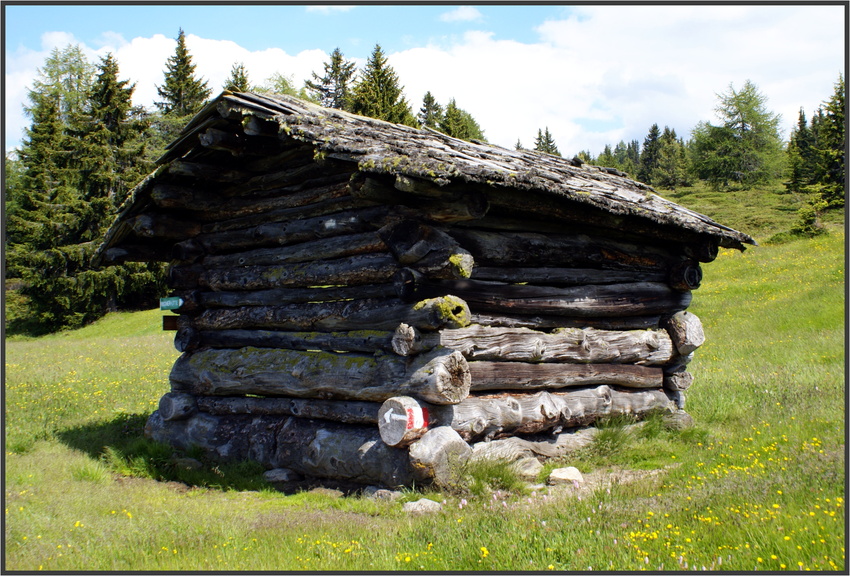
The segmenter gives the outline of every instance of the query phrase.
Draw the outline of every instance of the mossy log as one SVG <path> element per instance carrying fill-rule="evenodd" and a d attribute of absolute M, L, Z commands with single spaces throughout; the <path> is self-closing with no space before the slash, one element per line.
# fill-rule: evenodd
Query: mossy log
<path fill-rule="evenodd" d="M 631 388 L 661 388 L 663 381 L 663 370 L 659 367 L 624 364 L 535 364 L 520 362 L 502 362 L 477 361 L 469 363 L 473 391 L 554 389 L 595 385 L 613 385 Z"/>
<path fill-rule="evenodd" d="M 198 282 L 200 286 L 216 291 L 233 290 L 262 290 L 283 287 L 293 287 L 359 285 L 390 282 L 399 268 L 393 257 L 387 254 L 366 254 L 344 258 L 268 266 L 247 266 L 235 268 L 227 267 L 205 269 L 201 271 Z"/>
<path fill-rule="evenodd" d="M 433 406 L 410 397 L 395 397 L 384 402 L 378 413 L 378 424 L 382 439 L 391 446 L 403 446 L 412 443 L 430 429 L 439 426 L 450 426 L 466 441 L 497 438 L 505 435 L 529 434 L 588 425 L 605 416 L 624 415 L 642 415 L 650 411 L 671 409 L 671 402 L 662 390 L 633 390 L 619 389 L 603 386 L 576 389 L 565 392 L 541 392 L 530 394 L 474 394 L 453 406 Z"/>
<path fill-rule="evenodd" d="M 199 412 L 183 420 L 165 421 L 157 411 L 150 416 L 145 428 L 145 435 L 149 438 L 181 449 L 200 448 L 215 460 L 227 462 L 250 460 L 258 462 L 269 468 L 287 468 L 309 477 L 345 481 L 363 484 L 379 484 L 391 487 L 411 486 L 414 481 L 427 482 L 423 478 L 414 476 L 410 463 L 408 450 L 390 447 L 381 441 L 378 431 L 374 426 L 346 424 L 302 418 L 267 415 L 215 415 Z"/>
<path fill-rule="evenodd" d="M 206 310 L 191 321 L 191 326 L 197 330 L 261 329 L 273 330 L 332 332 L 358 330 L 393 330 L 403 322 L 422 330 L 435 330 L 443 328 L 459 328 L 469 325 L 469 308 L 463 300 L 452 296 L 425 300 L 415 304 L 402 303 L 397 299 L 368 299 L 339 302 L 312 302 L 280 306 L 248 306 L 236 308 L 212 309 Z"/>
<path fill-rule="evenodd" d="M 669 363 L 674 355 L 673 345 L 665 330 L 641 330 L 623 331 L 601 330 L 590 328 L 562 328 L 550 333 L 523 328 L 503 328 L 474 325 L 459 329 L 445 329 L 435 333 L 423 333 L 406 324 L 401 324 L 394 333 L 392 342 L 393 350 L 400 355 L 412 355 L 439 345 L 460 351 L 468 360 L 481 360 L 523 362 L 612 363 L 623 363 L 647 365 L 661 365 Z"/>
<path fill-rule="evenodd" d="M 671 314 L 688 307 L 692 298 L 690 292 L 677 291 L 664 283 L 642 282 L 564 287 L 520 285 L 470 280 L 451 280 L 433 281 L 410 275 L 404 282 L 405 288 L 401 297 L 414 300 L 451 294 L 464 299 L 477 312 L 500 312 L 524 315 L 550 315 L 574 317 L 599 317 L 603 318 Z"/>
<path fill-rule="evenodd" d="M 367 401 L 380 402 L 399 394 L 408 394 L 436 404 L 450 404 L 459 402 L 469 394 L 470 376 L 467 362 L 460 353 L 440 348 L 411 359 L 390 355 L 377 356 L 361 354 L 250 348 L 237 349 L 212 349 L 183 354 L 174 364 L 170 377 L 173 392 L 184 392 L 197 395 L 230 396 L 251 394 L 265 396 Z"/>

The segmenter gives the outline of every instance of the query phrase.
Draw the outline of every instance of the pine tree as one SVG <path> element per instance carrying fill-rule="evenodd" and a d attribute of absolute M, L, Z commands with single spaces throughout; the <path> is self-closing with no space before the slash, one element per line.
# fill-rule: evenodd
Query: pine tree
<path fill-rule="evenodd" d="M 349 84 L 356 70 L 356 64 L 352 61 L 345 60 L 342 51 L 337 47 L 333 51 L 329 62 L 324 64 L 324 75 L 320 77 L 314 71 L 312 74 L 313 80 L 309 80 L 305 83 L 307 89 L 322 106 L 339 109 L 346 109 L 349 92 Z"/>
<path fill-rule="evenodd" d="M 787 156 L 787 165 L 786 172 L 788 180 L 785 184 L 787 189 L 792 192 L 804 192 L 813 181 L 817 168 L 817 160 L 814 156 L 815 144 L 812 131 L 808 125 L 805 113 L 801 106 L 798 117 L 798 122 L 791 134 L 786 152 Z"/>
<path fill-rule="evenodd" d="M 845 199 L 846 161 L 846 114 L 845 83 L 843 75 L 839 75 L 833 94 L 823 107 L 824 111 L 819 130 L 816 150 L 820 158 L 820 164 L 822 172 L 819 181 L 823 185 L 822 194 L 824 200 L 832 207 L 839 207 L 844 206 Z"/>
<path fill-rule="evenodd" d="M 648 184 L 652 184 L 652 172 L 658 168 L 659 143 L 660 131 L 657 124 L 653 124 L 650 129 L 644 141 L 638 167 L 637 175 L 639 180 Z"/>
<path fill-rule="evenodd" d="M 457 106 L 455 99 L 451 99 L 439 123 L 438 128 L 441 132 L 453 137 L 465 140 L 484 140 L 484 135 L 479 125 L 469 113 Z"/>
<path fill-rule="evenodd" d="M 251 90 L 247 71 L 243 63 L 239 62 L 240 63 L 234 63 L 231 69 L 230 77 L 226 81 L 223 86 L 223 90 L 227 90 L 233 92 L 247 92 Z"/>
<path fill-rule="evenodd" d="M 31 94 L 33 123 L 22 149 L 22 162 L 26 171 L 14 223 L 15 233 L 10 255 L 24 283 L 22 293 L 28 297 L 32 321 L 42 330 L 80 326 L 121 305 L 151 305 L 158 295 L 157 290 L 163 279 L 161 267 L 142 265 L 118 266 L 100 270 L 92 269 L 90 261 L 118 207 L 126 198 L 130 188 L 148 167 L 142 164 L 144 124 L 137 121 L 131 103 L 133 87 L 117 78 L 118 66 L 110 54 L 98 65 L 98 73 L 86 96 L 87 106 L 62 123 L 57 98 L 49 92 Z"/>
<path fill-rule="evenodd" d="M 159 95 L 163 100 L 155 104 L 166 115 L 183 117 L 197 112 L 205 103 L 211 92 L 206 81 L 195 77 L 195 65 L 187 48 L 184 31 L 180 28 L 178 36 L 175 54 L 167 59 L 164 85 L 156 87 Z"/>
<path fill-rule="evenodd" d="M 437 129 L 443 119 L 444 112 L 442 107 L 436 100 L 429 90 L 423 98 L 423 104 L 418 116 L 418 120 L 423 127 L 428 127 L 433 129 Z"/>
<path fill-rule="evenodd" d="M 549 131 L 548 126 L 543 130 L 538 129 L 538 134 L 535 140 L 535 146 L 534 150 L 558 156 L 561 156 L 553 137 Z"/>
<path fill-rule="evenodd" d="M 658 186 L 662 188 L 675 190 L 678 186 L 686 184 L 686 169 L 683 151 L 684 144 L 678 139 L 675 131 L 666 126 L 658 139 L 657 162 L 651 173 L 651 181 L 654 186 Z"/>
<path fill-rule="evenodd" d="M 397 74 L 389 64 L 380 46 L 376 45 L 350 95 L 348 108 L 351 112 L 396 123 L 417 127 L 418 124 L 402 92 Z"/>

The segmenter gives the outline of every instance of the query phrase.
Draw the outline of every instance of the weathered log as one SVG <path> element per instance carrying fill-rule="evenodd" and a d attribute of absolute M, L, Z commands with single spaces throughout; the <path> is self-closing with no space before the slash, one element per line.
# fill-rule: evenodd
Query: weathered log
<path fill-rule="evenodd" d="M 463 298 L 476 311 L 496 311 L 527 315 L 548 315 L 588 317 L 617 317 L 640 316 L 670 313 L 687 308 L 692 298 L 691 293 L 676 291 L 664 283 L 636 282 L 632 283 L 560 287 L 520 285 L 470 280 L 444 280 L 430 281 L 411 276 L 407 281 L 403 295 L 412 300 L 451 294 Z"/>
<path fill-rule="evenodd" d="M 625 363 L 647 365 L 662 365 L 670 362 L 674 354 L 673 345 L 666 331 L 660 330 L 609 331 L 590 328 L 561 328 L 550 334 L 525 328 L 501 328 L 473 325 L 465 328 L 442 330 L 436 333 L 423 333 L 405 324 L 400 324 L 393 336 L 392 347 L 395 352 L 405 357 L 437 346 L 442 346 L 460 351 L 468 360 L 486 360 L 520 362 L 615 363 Z"/>
<path fill-rule="evenodd" d="M 700 286 L 702 278 L 702 271 L 698 264 L 691 260 L 685 260 L 672 266 L 670 273 L 668 282 L 671 287 L 677 290 L 684 291 L 696 290 Z"/>
<path fill-rule="evenodd" d="M 470 457 L 472 450 L 468 444 L 450 427 L 445 426 L 435 428 L 425 433 L 418 441 L 413 443 L 409 449 L 409 457 L 414 476 L 421 481 L 432 481 L 438 485 L 448 484 L 453 478 L 454 471 Z"/>
<path fill-rule="evenodd" d="M 144 213 L 133 219 L 131 227 L 135 235 L 142 238 L 153 238 L 161 240 L 182 240 L 196 235 L 201 232 L 201 224 L 195 220 L 175 217 L 169 215 L 156 213 Z"/>
<path fill-rule="evenodd" d="M 379 410 L 381 405 L 375 402 L 335 401 L 312 399 L 288 398 L 230 397 L 219 397 L 203 396 L 196 399 L 197 410 L 215 415 L 227 415 L 246 414 L 254 416 L 262 415 L 295 416 L 305 418 L 328 420 L 350 424 L 377 424 Z"/>
<path fill-rule="evenodd" d="M 309 477 L 347 481 L 365 484 L 380 484 L 392 487 L 409 486 L 415 481 L 423 482 L 421 478 L 415 478 L 411 470 L 408 450 L 389 447 L 381 441 L 378 431 L 374 427 L 292 417 L 268 416 L 195 414 L 186 420 L 165 421 L 157 411 L 152 414 L 145 427 L 145 435 L 149 438 L 185 450 L 196 447 L 205 451 L 210 457 L 220 461 L 233 461 L 252 460 L 271 468 L 288 468 Z"/>
<path fill-rule="evenodd" d="M 220 255 L 211 255 L 204 258 L 203 264 L 208 267 L 225 267 L 267 265 L 312 261 L 344 257 L 384 251 L 388 248 L 375 232 L 365 232 L 351 235 L 340 236 L 312 241 L 281 247 L 257 249 L 243 252 Z"/>
<path fill-rule="evenodd" d="M 199 330 L 252 329 L 262 329 L 298 331 L 315 330 L 328 332 L 358 330 L 394 330 L 400 323 L 404 322 L 423 330 L 436 330 L 442 328 L 459 328 L 469 325 L 469 307 L 460 299 L 453 296 L 422 301 L 413 305 L 402 303 L 396 299 L 368 299 L 345 302 L 310 302 L 301 304 L 278 306 L 253 306 L 230 309 L 210 309 L 199 315 L 193 322 L 193 327 Z"/>
<path fill-rule="evenodd" d="M 667 318 L 662 319 L 661 326 L 668 331 L 670 337 L 679 353 L 684 356 L 691 353 L 704 343 L 705 336 L 702 324 L 698 316 L 685 310 L 683 310 Z"/>
<path fill-rule="evenodd" d="M 535 440 L 516 437 L 511 437 L 490 441 L 481 441 L 472 445 L 473 452 L 469 458 L 473 461 L 499 460 L 506 462 L 513 462 L 525 458 L 556 458 L 575 452 L 590 445 L 598 432 L 598 428 L 591 427 L 567 431 L 545 439 Z"/>
<path fill-rule="evenodd" d="M 486 326 L 517 328 L 529 328 L 539 330 L 555 329 L 564 327 L 583 328 L 589 327 L 608 330 L 630 330 L 653 329 L 659 327 L 660 315 L 625 317 L 597 318 L 585 317 L 580 318 L 549 315 L 531 315 L 474 313 L 470 317 L 470 323 Z"/>
<path fill-rule="evenodd" d="M 196 238 L 192 238 L 173 245 L 171 251 L 171 260 L 182 263 L 195 263 L 205 254 L 205 250 L 202 244 Z"/>
<path fill-rule="evenodd" d="M 214 233 L 254 227 L 264 224 L 284 222 L 332 214 L 353 209 L 362 206 L 350 196 L 340 196 L 297 207 L 275 209 L 259 214 L 244 216 L 223 220 L 205 223 L 200 230 L 204 233 Z"/>
<path fill-rule="evenodd" d="M 206 222 L 245 217 L 298 207 L 347 196 L 347 175 L 331 174 L 306 184 L 314 186 L 304 190 L 305 184 L 295 183 L 289 186 L 270 191 L 262 189 L 263 195 L 247 194 L 251 187 L 239 185 L 243 195 L 236 197 L 228 197 L 221 192 L 209 193 L 197 189 L 170 185 L 156 185 L 150 195 L 155 204 L 161 208 L 176 209 L 190 212 L 195 219 Z"/>
<path fill-rule="evenodd" d="M 525 232 L 498 232 L 470 229 L 453 228 L 447 232 L 472 254 L 478 264 L 488 266 L 525 266 L 532 262 L 540 266 L 665 271 L 680 258 L 673 253 L 653 246 L 637 245 L 600 238 L 592 238 L 582 235 L 562 235 Z"/>
<path fill-rule="evenodd" d="M 474 259 L 469 252 L 461 248 L 453 238 L 441 231 L 416 221 L 405 220 L 396 224 L 386 227 L 380 231 L 382 237 L 399 263 L 405 265 L 410 265 L 422 274 L 432 278 L 469 278 L 474 268 Z"/>
<path fill-rule="evenodd" d="M 661 388 L 663 380 L 663 370 L 659 367 L 640 366 L 627 364 L 534 364 L 519 362 L 500 362 L 476 361 L 468 363 L 472 379 L 471 391 L 498 390 L 519 390 L 552 389 L 605 384 L 622 386 L 630 388 Z"/>
<path fill-rule="evenodd" d="M 198 133 L 198 142 L 206 149 L 228 152 L 234 157 L 253 156 L 264 156 L 274 154 L 281 150 L 281 143 L 276 139 L 248 136 L 243 133 L 241 127 L 235 130 L 223 130 L 215 128 L 209 128 L 202 132 Z"/>
<path fill-rule="evenodd" d="M 588 268 L 518 267 L 508 268 L 479 266 L 474 269 L 471 278 L 477 280 L 550 285 L 551 286 L 572 286 L 594 284 L 615 284 L 637 282 L 667 282 L 669 275 L 663 271 L 611 270 L 592 269 Z"/>
<path fill-rule="evenodd" d="M 283 287 L 297 287 L 378 284 L 392 281 L 394 275 L 398 270 L 398 265 L 390 255 L 378 253 L 326 260 L 268 266 L 247 266 L 236 268 L 225 267 L 205 269 L 199 276 L 199 285 L 215 291 L 234 290 L 260 290 Z"/>
<path fill-rule="evenodd" d="M 318 216 L 275 223 L 261 224 L 256 226 L 216 233 L 202 233 L 196 237 L 207 253 L 214 254 L 227 253 L 252 248 L 271 246 L 281 246 L 341 235 L 359 233 L 379 228 L 385 218 L 391 211 L 391 207 L 379 207 L 361 208 Z"/>
<path fill-rule="evenodd" d="M 688 372 L 685 366 L 678 366 L 672 370 L 665 370 L 663 380 L 663 385 L 665 389 L 675 391 L 683 391 L 688 389 L 692 384 L 694 380 L 694 377 L 692 373 Z"/>
<path fill-rule="evenodd" d="M 161 397 L 159 403 L 159 412 L 164 420 L 180 420 L 188 418 L 197 411 L 197 406 L 196 397 L 190 394 L 169 392 Z"/>
<path fill-rule="evenodd" d="M 211 349 L 183 355 L 175 362 L 170 377 L 173 391 L 202 395 L 227 396 L 247 394 L 345 400 L 382 401 L 399 394 L 413 395 L 436 404 L 458 403 L 469 394 L 470 374 L 466 361 L 460 353 L 442 349 L 408 360 L 392 355 L 380 356 L 344 353 L 247 348 L 237 349 Z"/>
<path fill-rule="evenodd" d="M 295 350 L 321 350 L 337 352 L 357 352 L 372 353 L 380 351 L 391 352 L 391 341 L 393 333 L 388 331 L 366 330 L 343 332 L 296 332 L 253 330 L 206 330 L 197 332 L 197 345 L 214 348 L 240 348 L 244 347 L 267 348 L 285 348 Z"/>
<path fill-rule="evenodd" d="M 542 392 L 526 394 L 472 395 L 458 404 L 449 406 L 433 406 L 410 397 L 391 398 L 383 403 L 378 414 L 378 424 L 382 440 L 392 446 L 404 446 L 413 442 L 432 428 L 439 426 L 450 426 L 466 441 L 497 438 L 509 434 L 531 434 L 552 430 L 556 433 L 563 429 L 588 425 L 605 416 L 622 415 L 642 415 L 653 410 L 670 410 L 670 401 L 665 393 L 659 390 L 619 390 L 604 385 L 593 388 L 583 388 L 562 392 Z"/>
<path fill-rule="evenodd" d="M 394 186 L 372 177 L 366 177 L 361 172 L 353 176 L 350 182 L 351 194 L 364 201 L 382 204 L 391 204 L 402 205 L 422 211 L 426 218 L 432 222 L 447 223 L 476 220 L 482 218 L 487 212 L 489 208 L 489 203 L 484 195 L 479 193 L 453 194 L 438 197 L 428 196 L 420 196 L 398 190 Z"/>
<path fill-rule="evenodd" d="M 197 291 L 197 299 L 199 304 L 207 308 L 250 306 L 268 306 L 304 302 L 327 302 L 344 300 L 374 298 L 388 298 L 396 295 L 396 290 L 393 284 L 370 284 L 366 285 L 320 288 L 286 288 L 252 291 L 219 291 L 203 292 Z"/>
<path fill-rule="evenodd" d="M 713 238 L 706 238 L 697 243 L 689 244 L 685 246 L 685 253 L 690 257 L 695 259 L 700 262 L 708 263 L 714 261 L 718 255 L 719 251 L 719 245 L 717 240 Z"/>
<path fill-rule="evenodd" d="M 249 176 L 246 172 L 213 164 L 178 160 L 174 160 L 167 165 L 167 174 L 174 176 L 183 176 L 191 178 L 194 181 L 202 181 L 218 183 L 232 183 L 244 181 Z"/>

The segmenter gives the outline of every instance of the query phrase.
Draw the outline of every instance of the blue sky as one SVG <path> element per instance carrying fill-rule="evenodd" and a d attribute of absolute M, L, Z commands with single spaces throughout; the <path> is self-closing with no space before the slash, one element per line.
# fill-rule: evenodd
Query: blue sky
<path fill-rule="evenodd" d="M 28 121 L 22 112 L 27 90 L 51 49 L 79 43 L 92 62 L 111 51 L 119 62 L 122 76 L 136 82 L 135 103 L 152 107 L 167 59 L 173 52 L 178 29 L 182 26 L 199 73 L 217 93 L 235 61 L 244 62 L 255 85 L 277 72 L 292 77 L 297 86 L 318 71 L 336 46 L 361 67 L 377 42 L 381 45 L 404 86 L 407 99 L 416 111 L 428 90 L 444 105 L 453 98 L 479 121 L 489 141 L 511 147 L 518 140 L 530 147 L 538 129 L 548 127 L 563 154 L 570 155 L 586 149 L 598 155 L 604 145 L 644 138 L 652 123 L 670 126 L 685 138 L 698 121 L 713 121 L 718 94 L 751 79 L 768 99 L 768 107 L 784 116 L 783 128 L 790 131 L 801 105 L 810 113 L 831 94 L 839 73 L 845 70 L 845 6 L 836 5 L 741 5 L 729 3 L 711 6 L 680 5 L 578 6 L 536 5 L 363 5 L 326 7 L 297 5 L 62 5 L 4 6 L 6 149 L 19 145 Z"/>

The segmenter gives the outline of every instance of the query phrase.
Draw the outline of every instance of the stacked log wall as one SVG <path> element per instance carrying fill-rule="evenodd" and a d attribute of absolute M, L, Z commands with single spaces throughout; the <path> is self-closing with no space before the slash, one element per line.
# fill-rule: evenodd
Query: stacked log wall
<path fill-rule="evenodd" d="M 393 484 L 432 480 L 449 452 L 464 454 L 463 446 L 503 438 L 578 430 L 606 416 L 683 408 L 683 392 L 693 380 L 686 367 L 700 339 L 698 318 L 685 312 L 701 277 L 697 255 L 712 252 L 693 244 L 623 234 L 600 213 L 590 224 L 553 226 L 541 213 L 512 218 L 504 196 L 472 187 L 441 187 L 409 178 L 369 174 L 350 162 L 317 157 L 311 148 L 266 135 L 256 126 L 254 138 L 232 138 L 212 127 L 200 141 L 205 148 L 243 156 L 237 168 L 196 150 L 162 168 L 174 179 L 153 188 L 150 210 L 136 217 L 131 228 L 145 254 L 144 240 L 171 241 L 169 283 L 181 300 L 174 346 L 182 352 L 170 375 L 171 388 L 147 426 L 150 436 L 180 446 L 199 445 L 221 458 L 250 457 L 272 467 L 286 467 L 311 476 Z"/>

